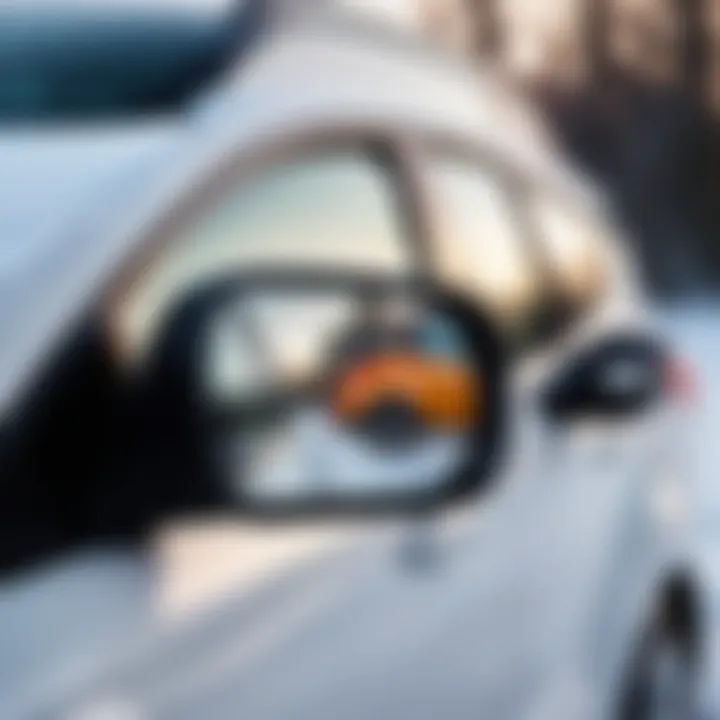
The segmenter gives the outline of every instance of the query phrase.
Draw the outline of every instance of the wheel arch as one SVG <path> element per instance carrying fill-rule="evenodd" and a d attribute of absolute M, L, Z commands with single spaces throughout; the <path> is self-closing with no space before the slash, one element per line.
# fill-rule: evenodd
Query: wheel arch
<path fill-rule="evenodd" d="M 689 568 L 679 568 L 672 571 L 663 582 L 660 589 L 658 601 L 658 620 L 661 631 L 680 641 L 689 652 L 694 661 L 700 660 L 703 650 L 703 600 L 702 585 L 697 572 Z"/>

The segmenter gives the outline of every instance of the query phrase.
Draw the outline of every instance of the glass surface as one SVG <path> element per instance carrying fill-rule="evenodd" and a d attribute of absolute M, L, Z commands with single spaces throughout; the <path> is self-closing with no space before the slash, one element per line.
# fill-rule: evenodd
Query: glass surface
<path fill-rule="evenodd" d="M 228 34 L 226 13 L 167 7 L 143 8 L 139 6 L 115 7 L 56 3 L 46 6 L 20 3 L 0 11 L 0 123 L 57 122 L 126 118 L 170 111 L 185 103 L 217 70 L 227 48 Z M 242 21 L 235 26 L 237 42 L 243 41 Z"/>
<path fill-rule="evenodd" d="M 131 353 L 148 346 L 168 309 L 199 286 L 219 277 L 256 268 L 309 268 L 318 270 L 337 269 L 369 271 L 407 271 L 410 262 L 402 220 L 397 207 L 393 179 L 386 170 L 361 154 L 348 152 L 312 158 L 272 168 L 253 181 L 233 187 L 173 239 L 150 267 L 146 268 L 114 312 L 121 347 Z"/>
<path fill-rule="evenodd" d="M 528 332 L 541 299 L 537 271 L 517 219 L 512 201 L 497 175 L 478 166 L 451 158 L 434 158 L 430 167 L 430 182 L 435 194 L 437 213 L 437 223 L 434 247 L 437 266 L 443 278 L 465 293 L 482 301 L 493 310 L 511 336 L 519 337 Z"/>
<path fill-rule="evenodd" d="M 320 409 L 305 408 L 290 419 L 285 427 L 253 438 L 252 447 L 244 446 L 250 462 L 236 465 L 235 487 L 243 495 L 259 502 L 341 499 L 353 500 L 400 492 L 418 492 L 440 490 L 454 475 L 468 451 L 464 438 L 448 434 L 437 434 L 409 447 L 405 447 L 391 453 L 383 452 L 350 433 Z"/>
<path fill-rule="evenodd" d="M 599 219 L 577 207 L 568 205 L 548 195 L 538 194 L 532 197 L 530 207 L 532 220 L 538 229 L 543 248 L 551 265 L 558 290 L 579 310 L 589 307 L 602 295 L 608 281 L 609 261 L 607 245 L 609 240 L 607 229 L 602 227 Z"/>
<path fill-rule="evenodd" d="M 257 292 L 218 313 L 212 325 L 205 368 L 206 374 L 204 382 L 208 396 L 224 404 L 241 401 L 279 387 L 307 381 L 322 372 L 329 345 L 338 334 L 358 316 L 359 308 L 355 299 L 349 296 L 328 298 L 302 297 L 290 294 Z"/>
<path fill-rule="evenodd" d="M 462 330 L 446 316 L 417 306 L 414 313 L 378 312 L 377 298 L 370 305 L 348 295 L 267 295 L 225 309 L 214 318 L 205 353 L 203 384 L 207 415 L 214 430 L 212 453 L 233 493 L 260 502 L 341 499 L 360 500 L 385 493 L 435 491 L 452 479 L 469 452 L 469 432 L 476 406 L 476 373 Z"/>

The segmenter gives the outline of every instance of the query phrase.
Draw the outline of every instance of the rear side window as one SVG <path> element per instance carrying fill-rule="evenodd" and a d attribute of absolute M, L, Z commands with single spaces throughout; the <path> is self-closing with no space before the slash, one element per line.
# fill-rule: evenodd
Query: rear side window
<path fill-rule="evenodd" d="M 602 226 L 599 219 L 579 205 L 571 203 L 548 193 L 538 192 L 530 197 L 530 221 L 536 229 L 549 268 L 551 281 L 560 300 L 568 304 L 573 316 L 589 310 L 605 296 L 609 282 L 610 270 L 610 244 L 609 231 Z"/>
<path fill-rule="evenodd" d="M 501 177 L 493 170 L 456 158 L 435 157 L 429 161 L 428 178 L 434 201 L 433 263 L 442 280 L 464 295 L 482 302 L 499 318 L 512 344 L 522 346 L 535 336 L 535 323 L 541 304 L 541 279 L 519 219 L 516 206 Z"/>

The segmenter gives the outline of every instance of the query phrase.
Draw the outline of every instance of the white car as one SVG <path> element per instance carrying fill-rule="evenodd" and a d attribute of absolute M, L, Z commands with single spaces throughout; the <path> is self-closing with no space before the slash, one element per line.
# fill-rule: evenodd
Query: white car
<path fill-rule="evenodd" d="M 688 547 L 678 409 L 671 382 L 673 363 L 656 350 L 654 331 L 629 259 L 590 188 L 561 165 L 512 100 L 462 67 L 357 27 L 308 18 L 270 33 L 182 114 L 118 123 L 44 117 L 2 129 L 0 137 L 0 283 L 3 342 L 0 348 L 2 500 L 0 508 L 0 716 L 10 719 L 92 717 L 96 701 L 127 718 L 458 718 L 650 720 L 655 717 L 687 718 L 701 648 L 700 597 Z M 323 613 L 286 638 L 272 602 L 261 599 L 251 623 L 268 622 L 274 633 L 257 661 L 233 662 L 248 626 L 242 615 L 221 612 L 186 635 L 164 639 L 131 660 L 104 656 L 114 639 L 147 633 L 144 562 L 103 550 L 109 541 L 129 552 L 148 529 L 169 515 L 206 506 L 206 479 L 184 455 L 202 426 L 177 424 L 195 405 L 164 407 L 176 392 L 129 404 L 126 384 L 154 353 L 176 302 L 217 279 L 281 267 L 291 285 L 293 271 L 352 278 L 343 288 L 383 287 L 383 278 L 420 277 L 455 298 L 466 324 L 482 308 L 511 352 L 506 389 L 508 447 L 502 472 L 466 481 L 457 497 L 475 489 L 477 497 L 440 574 L 425 585 L 385 566 L 386 544 L 369 547 L 361 562 L 324 563 L 287 581 L 280 591 L 290 604 L 308 583 L 336 588 L 322 592 Z M 394 497 L 393 511 L 403 513 L 417 487 Z M 178 379 L 175 352 L 164 379 Z M 262 335 L 276 327 L 271 314 L 259 326 Z M 321 292 L 305 276 L 300 293 Z M 300 301 L 273 306 L 277 318 Z M 261 381 L 251 374 L 239 384 L 246 389 Z M 299 368 L 293 345 L 287 372 Z M 332 502 L 320 514 L 341 512 Z"/>

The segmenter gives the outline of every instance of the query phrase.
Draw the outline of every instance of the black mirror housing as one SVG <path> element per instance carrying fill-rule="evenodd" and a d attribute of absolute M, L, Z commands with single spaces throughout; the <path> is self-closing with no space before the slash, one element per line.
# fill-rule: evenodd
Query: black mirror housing
<path fill-rule="evenodd" d="M 584 420 L 622 420 L 642 415 L 663 399 L 663 379 L 666 366 L 667 351 L 659 341 L 651 336 L 632 332 L 626 332 L 603 337 L 592 346 L 570 361 L 551 382 L 542 397 L 543 410 L 548 418 L 555 423 L 565 423 Z"/>
<path fill-rule="evenodd" d="M 427 282 L 358 273 L 320 273 L 296 270 L 259 272 L 219 279 L 181 299 L 168 317 L 143 383 L 179 431 L 177 441 L 166 445 L 184 454 L 183 469 L 217 506 L 257 517 L 305 517 L 370 516 L 434 510 L 487 487 L 495 475 L 504 440 L 505 364 L 499 334 L 482 313 L 449 296 Z"/>

